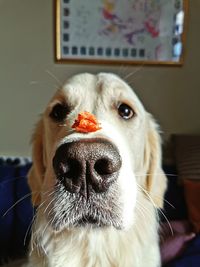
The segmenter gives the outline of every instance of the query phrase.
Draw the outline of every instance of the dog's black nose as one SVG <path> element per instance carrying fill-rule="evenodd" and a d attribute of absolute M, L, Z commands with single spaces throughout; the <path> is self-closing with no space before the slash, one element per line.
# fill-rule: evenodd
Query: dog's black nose
<path fill-rule="evenodd" d="M 66 143 L 60 146 L 57 150 L 53 159 L 53 166 L 56 176 L 65 186 L 66 190 L 72 193 L 79 193 L 83 195 L 87 198 L 91 191 L 98 193 L 105 192 L 113 182 L 117 179 L 119 171 L 121 167 L 121 158 L 117 149 L 113 144 L 108 141 L 104 139 L 99 139 L 84 139 L 72 142 Z"/>

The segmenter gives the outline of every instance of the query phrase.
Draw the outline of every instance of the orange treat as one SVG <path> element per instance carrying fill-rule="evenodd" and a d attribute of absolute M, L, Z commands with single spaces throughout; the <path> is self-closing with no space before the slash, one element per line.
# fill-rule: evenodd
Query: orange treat
<path fill-rule="evenodd" d="M 94 115 L 86 111 L 85 111 L 78 114 L 78 118 L 77 118 L 72 126 L 77 132 L 85 133 L 94 132 L 101 129 L 100 125 Z"/>

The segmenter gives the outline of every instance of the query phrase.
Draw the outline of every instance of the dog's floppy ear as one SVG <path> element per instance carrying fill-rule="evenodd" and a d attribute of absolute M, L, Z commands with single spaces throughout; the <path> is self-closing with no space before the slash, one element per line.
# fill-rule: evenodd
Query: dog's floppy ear
<path fill-rule="evenodd" d="M 44 161 L 43 154 L 43 123 L 41 119 L 37 124 L 34 133 L 32 137 L 32 156 L 33 164 L 28 174 L 28 181 L 30 188 L 32 192 L 32 202 L 34 206 L 38 206 L 40 204 L 41 200 L 41 191 L 42 185 L 45 169 L 43 159 Z"/>
<path fill-rule="evenodd" d="M 145 148 L 144 162 L 146 173 L 146 189 L 151 198 L 155 204 L 158 208 L 162 208 L 163 206 L 163 202 L 164 194 L 166 187 L 166 177 L 162 169 L 161 140 L 157 124 L 155 122 L 150 114 L 148 114 L 148 121 L 146 141 Z"/>

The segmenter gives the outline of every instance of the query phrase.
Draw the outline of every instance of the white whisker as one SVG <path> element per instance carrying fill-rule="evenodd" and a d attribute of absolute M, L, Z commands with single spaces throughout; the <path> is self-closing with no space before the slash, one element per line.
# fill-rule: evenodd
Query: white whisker
<path fill-rule="evenodd" d="M 29 193 L 27 194 L 18 200 L 4 213 L 2 217 L 6 216 L 9 212 L 10 211 L 18 204 L 33 194 L 31 193 Z"/>
<path fill-rule="evenodd" d="M 24 237 L 24 241 L 23 243 L 25 246 L 26 242 L 29 232 L 33 232 L 31 230 L 35 221 L 36 215 L 36 213 L 35 213 L 30 223 L 29 224 L 29 225 L 27 229 Z"/>
<path fill-rule="evenodd" d="M 61 87 L 62 87 L 62 83 L 63 84 L 52 72 L 47 69 L 45 70 L 48 75 L 49 73 L 49 77 L 50 76 L 56 81 L 58 86 Z"/>
<path fill-rule="evenodd" d="M 162 210 L 158 207 L 156 205 L 149 193 L 144 188 L 138 184 L 137 184 L 140 189 L 142 189 L 148 197 L 151 202 L 155 208 L 156 209 L 156 213 L 158 213 L 157 210 L 160 212 L 166 221 L 170 229 L 172 235 L 174 235 L 174 233 L 171 225 L 170 222 Z"/>
<path fill-rule="evenodd" d="M 150 176 L 153 174 L 149 173 L 144 173 L 138 174 L 138 173 L 134 176 L 139 177 L 146 176 Z M 171 174 L 165 173 L 166 177 L 167 176 L 177 177 L 177 174 Z M 153 175 L 157 176 L 161 176 L 164 174 L 159 173 L 155 173 Z"/>
<path fill-rule="evenodd" d="M 142 70 L 144 68 L 144 64 L 138 67 L 133 71 L 128 74 L 124 77 L 124 80 L 127 81 L 128 79 L 129 78 L 133 76 L 138 72 Z"/>

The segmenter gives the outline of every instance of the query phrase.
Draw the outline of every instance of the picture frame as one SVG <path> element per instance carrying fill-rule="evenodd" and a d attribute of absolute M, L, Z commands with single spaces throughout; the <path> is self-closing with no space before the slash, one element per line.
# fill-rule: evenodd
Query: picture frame
<path fill-rule="evenodd" d="M 55 59 L 57 63 L 85 63 L 108 64 L 119 64 L 162 65 L 182 65 L 184 61 L 186 32 L 186 23 L 188 15 L 188 0 L 95 0 L 86 0 L 82 1 L 76 0 L 55 0 Z"/>

